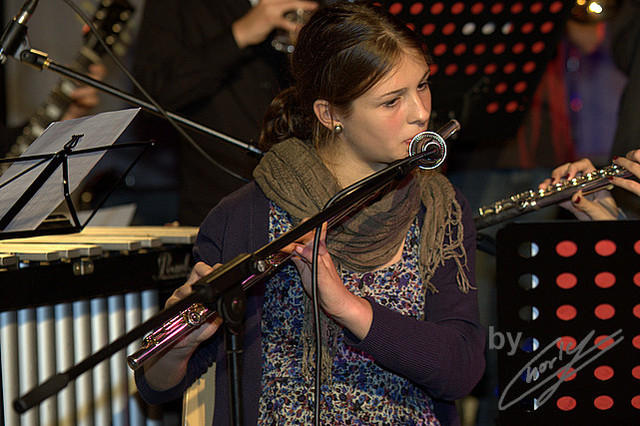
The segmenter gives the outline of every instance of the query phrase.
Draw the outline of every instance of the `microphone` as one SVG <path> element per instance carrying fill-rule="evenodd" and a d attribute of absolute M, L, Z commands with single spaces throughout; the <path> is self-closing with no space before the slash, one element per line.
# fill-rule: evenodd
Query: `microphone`
<path fill-rule="evenodd" d="M 460 123 L 456 120 L 451 120 L 436 132 L 430 131 L 426 131 L 419 133 L 413 137 L 408 147 L 408 152 L 409 156 L 414 156 L 422 153 L 426 153 L 420 160 L 418 164 L 419 168 L 426 170 L 434 169 L 440 166 L 445 160 L 447 153 L 447 147 L 445 140 L 455 133 L 461 128 Z"/>
<path fill-rule="evenodd" d="M 6 62 L 8 56 L 12 56 L 16 54 L 18 49 L 25 39 L 27 30 L 26 24 L 35 10 L 38 0 L 27 0 L 18 13 L 7 26 L 0 39 L 0 66 Z"/>

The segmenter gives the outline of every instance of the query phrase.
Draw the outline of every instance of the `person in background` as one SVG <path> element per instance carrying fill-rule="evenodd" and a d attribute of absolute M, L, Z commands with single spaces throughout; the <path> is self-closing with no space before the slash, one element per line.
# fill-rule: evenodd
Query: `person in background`
<path fill-rule="evenodd" d="M 100 100 L 98 90 L 90 86 L 82 85 L 75 88 L 70 95 L 72 101 L 68 108 L 61 118 L 61 121 L 64 120 L 82 117 L 90 113 L 92 109 L 98 105 Z M 11 146 L 22 131 L 22 126 L 14 127 L 6 127 L 0 124 L 0 157 L 5 156 Z M 89 67 L 89 76 L 98 80 L 102 80 L 106 74 L 106 67 L 102 64 L 94 64 Z"/>
<path fill-rule="evenodd" d="M 439 172 L 415 169 L 332 229 L 324 232 L 320 242 L 318 282 L 322 337 L 320 418 L 323 424 L 397 424 L 460 425 L 454 401 L 471 391 L 484 370 L 484 332 L 479 323 L 474 277 L 475 232 L 471 214 L 463 195 Z M 254 172 L 254 180 L 217 204 L 201 225 L 194 251 L 197 262 L 187 283 L 175 291 L 168 305 L 190 293 L 193 282 L 242 252 L 254 251 L 319 211 L 328 199 L 340 190 L 406 156 L 409 142 L 416 134 L 427 129 L 431 113 L 430 59 L 416 33 L 380 8 L 361 3 L 341 2 L 319 9 L 301 30 L 290 65 L 295 85 L 276 96 L 266 115 L 261 142 L 271 147 Z M 245 424 L 311 424 L 313 420 L 315 337 L 309 293 L 312 242 L 305 238 L 283 250 L 294 255 L 272 278 L 249 289 L 243 351 L 242 399 Z M 218 328 L 222 322 L 217 318 L 200 327 L 136 372 L 137 389 L 148 402 L 159 403 L 176 398 L 215 361 L 217 375 L 214 424 L 229 423 L 229 398 L 224 346 Z"/>
<path fill-rule="evenodd" d="M 293 10 L 314 10 L 318 4 L 312 1 L 292 0 L 191 0 L 186 2 L 177 0 L 156 0 L 146 2 L 134 58 L 134 74 L 146 90 L 167 110 L 183 115 L 196 122 L 250 144 L 257 144 L 262 118 L 271 100 L 280 90 L 288 85 L 285 54 L 274 49 L 269 42 L 271 34 L 278 29 L 294 32 L 299 28 L 284 17 L 285 12 Z M 197 225 L 203 220 L 209 209 L 223 197 L 241 186 L 245 182 L 228 174 L 212 164 L 163 122 L 156 119 L 139 131 L 142 137 L 156 139 L 163 148 L 177 153 L 178 221 L 186 225 Z M 191 133 L 196 142 L 220 164 L 247 179 L 259 159 L 240 148 L 218 139 L 198 133 Z"/>

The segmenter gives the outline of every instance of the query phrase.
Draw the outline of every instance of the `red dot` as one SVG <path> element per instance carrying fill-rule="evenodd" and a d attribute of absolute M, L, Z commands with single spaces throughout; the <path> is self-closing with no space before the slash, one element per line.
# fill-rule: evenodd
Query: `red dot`
<path fill-rule="evenodd" d="M 609 366 L 598 366 L 594 371 L 594 376 L 598 379 L 602 381 L 605 381 L 611 379 L 614 375 L 614 369 Z"/>
<path fill-rule="evenodd" d="M 519 81 L 521 82 L 517 82 L 514 86 L 514 92 L 519 93 L 521 93 L 525 91 L 527 87 L 527 83 L 523 81 Z"/>
<path fill-rule="evenodd" d="M 632 373 L 633 377 L 640 380 L 640 365 L 637 365 L 639 366 L 635 366 L 632 370 Z"/>
<path fill-rule="evenodd" d="M 494 89 L 497 94 L 501 94 L 507 91 L 508 85 L 504 82 L 499 82 L 495 87 L 495 89 Z"/>
<path fill-rule="evenodd" d="M 480 2 L 476 2 L 478 3 L 473 4 L 471 8 L 472 15 L 473 14 L 480 14 L 484 9 L 484 3 Z"/>
<path fill-rule="evenodd" d="M 543 23 L 540 28 L 540 31 L 544 34 L 550 33 L 553 29 L 554 27 L 554 23 L 550 21 L 546 21 L 548 22 Z"/>
<path fill-rule="evenodd" d="M 465 7 L 465 4 L 462 2 L 456 2 L 451 8 L 451 13 L 455 15 L 462 13 Z"/>
<path fill-rule="evenodd" d="M 512 14 L 518 14 L 522 12 L 524 8 L 523 7 L 522 3 L 518 2 L 516 2 L 511 6 L 511 10 L 510 8 Z"/>
<path fill-rule="evenodd" d="M 478 70 L 478 66 L 475 64 L 469 64 L 465 69 L 465 74 L 470 75 L 471 75 L 475 74 Z"/>
<path fill-rule="evenodd" d="M 511 101 L 506 104 L 505 109 L 508 113 L 512 113 L 516 111 L 518 107 L 518 105 L 517 101 Z"/>
<path fill-rule="evenodd" d="M 637 409 L 640 409 L 640 395 L 636 395 L 638 396 L 634 396 L 631 401 L 632 406 Z"/>
<path fill-rule="evenodd" d="M 576 254 L 578 247 L 573 241 L 565 240 L 560 242 L 556 246 L 556 251 L 559 256 L 564 257 L 570 257 Z"/>
<path fill-rule="evenodd" d="M 551 12 L 552 13 L 556 13 L 560 12 L 563 8 L 564 6 L 562 1 L 555 1 L 550 5 L 549 9 Z"/>
<path fill-rule="evenodd" d="M 516 64 L 513 62 L 509 62 L 504 66 L 503 71 L 505 74 L 509 74 L 513 73 L 516 69 Z"/>
<path fill-rule="evenodd" d="M 534 25 L 532 22 L 528 22 L 524 24 L 523 24 L 521 28 L 521 32 L 524 34 L 528 34 L 532 32 L 534 29 Z"/>
<path fill-rule="evenodd" d="M 562 320 L 567 321 L 571 320 L 575 318 L 577 314 L 577 310 L 571 305 L 561 305 L 561 306 L 557 308 L 556 313 L 557 317 Z"/>
<path fill-rule="evenodd" d="M 505 49 L 505 44 L 503 43 L 497 43 L 493 48 L 492 50 L 494 54 L 498 55 L 504 53 Z"/>
<path fill-rule="evenodd" d="M 397 3 L 393 3 L 389 8 L 389 12 L 394 15 L 395 15 L 399 14 L 402 10 L 403 8 L 403 4 L 398 2 Z"/>
<path fill-rule="evenodd" d="M 638 254 L 640 254 L 640 240 L 638 241 L 636 241 L 634 245 L 634 251 Z"/>
<path fill-rule="evenodd" d="M 450 35 L 454 33 L 456 28 L 456 26 L 454 23 L 450 22 L 443 27 L 442 32 L 445 35 Z"/>
<path fill-rule="evenodd" d="M 633 281 L 636 286 L 640 287 L 640 272 L 638 273 L 636 273 L 633 278 Z"/>
<path fill-rule="evenodd" d="M 563 336 L 556 342 L 556 346 L 561 350 L 565 352 L 567 352 L 572 350 L 577 346 L 577 342 L 574 337 L 568 336 Z"/>
<path fill-rule="evenodd" d="M 531 49 L 533 53 L 537 54 L 543 51 L 545 47 L 545 43 L 541 41 L 537 41 L 533 43 Z"/>
<path fill-rule="evenodd" d="M 434 55 L 439 56 L 443 55 L 446 52 L 447 48 L 446 44 L 442 43 L 436 45 L 433 50 Z"/>
<path fill-rule="evenodd" d="M 485 66 L 484 71 L 485 74 L 490 75 L 496 72 L 497 70 L 497 65 L 494 63 L 490 63 Z"/>
<path fill-rule="evenodd" d="M 483 54 L 486 50 L 486 46 L 484 43 L 480 43 L 476 45 L 475 45 L 473 49 L 474 54 L 479 55 Z"/>
<path fill-rule="evenodd" d="M 422 27 L 422 34 L 426 36 L 429 35 L 430 35 L 434 32 L 436 27 L 434 24 L 430 23 L 427 24 Z"/>
<path fill-rule="evenodd" d="M 609 288 L 613 286 L 616 282 L 616 278 L 615 275 L 609 272 L 600 272 L 595 276 L 594 281 L 597 286 L 601 288 Z"/>
<path fill-rule="evenodd" d="M 466 44 L 464 43 L 458 43 L 453 49 L 453 53 L 458 56 L 459 56 L 465 53 L 467 48 Z"/>
<path fill-rule="evenodd" d="M 611 408 L 613 406 L 614 402 L 612 398 L 608 396 L 604 395 L 603 395 L 596 397 L 594 401 L 594 406 L 598 409 L 603 410 L 607 410 Z"/>
<path fill-rule="evenodd" d="M 415 24 L 411 23 L 407 23 L 406 25 L 411 31 L 415 31 Z"/>
<path fill-rule="evenodd" d="M 487 105 L 486 110 L 489 114 L 492 114 L 498 111 L 499 107 L 499 104 L 496 102 L 492 102 Z"/>
<path fill-rule="evenodd" d="M 530 9 L 531 13 L 536 14 L 541 12 L 543 8 L 543 4 L 540 2 L 534 2 L 530 7 Z"/>
<path fill-rule="evenodd" d="M 601 256 L 609 256 L 615 253 L 616 249 L 616 245 L 613 241 L 609 240 L 600 240 L 602 241 L 598 241 L 595 245 L 595 252 Z"/>
<path fill-rule="evenodd" d="M 534 71 L 536 67 L 536 63 L 532 61 L 527 61 L 523 66 L 523 72 L 527 74 L 528 74 Z"/>
<path fill-rule="evenodd" d="M 594 309 L 594 313 L 599 319 L 606 320 L 612 318 L 615 314 L 615 309 L 612 305 L 608 304 L 600 304 Z"/>
<path fill-rule="evenodd" d="M 430 71 L 431 75 L 435 75 L 439 70 L 439 68 L 437 64 L 431 64 L 429 68 L 430 68 Z"/>
<path fill-rule="evenodd" d="M 556 283 L 560 288 L 565 289 L 569 289 L 574 287 L 577 283 L 577 278 L 574 274 L 570 273 L 560 273 L 556 278 Z"/>
<path fill-rule="evenodd" d="M 572 397 L 568 396 L 564 396 L 559 398 L 558 399 L 556 403 L 556 404 L 559 409 L 564 411 L 568 411 L 573 410 L 576 406 L 576 400 Z"/>
<path fill-rule="evenodd" d="M 595 340 L 594 338 L 594 343 L 596 347 L 600 350 L 603 350 L 607 348 L 611 345 L 614 344 L 615 340 L 610 336 L 606 335 L 597 336 Z"/>
<path fill-rule="evenodd" d="M 515 54 L 521 54 L 525 49 L 525 44 L 521 42 L 518 42 L 512 46 L 512 52 Z"/>
<path fill-rule="evenodd" d="M 558 379 L 563 381 L 566 382 L 570 381 L 576 378 L 577 374 L 576 370 L 573 368 L 569 367 L 567 371 L 567 367 L 563 367 L 558 371 L 557 375 Z"/>
<path fill-rule="evenodd" d="M 504 9 L 504 4 L 499 2 L 494 4 L 493 4 L 491 8 L 491 13 L 496 14 L 497 14 L 501 13 Z"/>
<path fill-rule="evenodd" d="M 430 10 L 432 14 L 437 15 L 443 12 L 444 8 L 444 4 L 442 2 L 438 2 L 433 4 Z"/>
<path fill-rule="evenodd" d="M 454 75 L 458 70 L 458 65 L 454 63 L 450 63 L 452 64 L 448 64 L 445 68 L 445 74 L 449 76 Z"/>
<path fill-rule="evenodd" d="M 633 314 L 638 318 L 640 318 L 640 304 L 638 304 L 633 307 Z"/>
<path fill-rule="evenodd" d="M 412 4 L 410 8 L 410 14 L 414 15 L 418 15 L 419 14 L 423 11 L 424 7 L 424 6 L 422 3 L 418 2 L 413 4 Z"/>

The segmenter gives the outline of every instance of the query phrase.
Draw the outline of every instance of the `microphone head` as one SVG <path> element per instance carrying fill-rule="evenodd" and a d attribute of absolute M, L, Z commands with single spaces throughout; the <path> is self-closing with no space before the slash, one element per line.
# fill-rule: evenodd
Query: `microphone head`
<path fill-rule="evenodd" d="M 445 141 L 438 133 L 430 131 L 424 131 L 414 136 L 411 141 L 408 147 L 408 152 L 409 156 L 414 156 L 423 153 L 427 153 L 422 158 L 418 164 L 421 169 L 428 170 L 434 169 L 440 166 L 445 160 L 447 153 L 447 147 Z"/>

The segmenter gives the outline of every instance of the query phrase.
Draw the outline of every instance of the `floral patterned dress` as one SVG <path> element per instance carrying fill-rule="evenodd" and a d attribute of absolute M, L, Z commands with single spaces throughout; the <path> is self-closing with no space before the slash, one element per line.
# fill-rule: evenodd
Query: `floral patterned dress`
<path fill-rule="evenodd" d="M 262 389 L 259 406 L 259 424 L 313 424 L 313 381 L 302 374 L 303 347 L 301 333 L 303 326 L 305 292 L 293 263 L 283 267 L 267 284 L 262 321 Z M 433 413 L 433 405 L 428 395 L 412 382 L 381 367 L 367 354 L 355 350 L 347 345 L 343 334 L 339 333 L 336 353 L 333 359 L 331 383 L 322 385 L 321 422 L 327 425 L 351 424 L 440 425 Z M 425 293 L 418 271 L 419 228 L 416 220 L 407 233 L 401 262 L 366 274 L 340 270 L 345 286 L 354 294 L 370 298 L 379 304 L 408 316 L 420 318 L 424 313 Z M 271 203 L 269 219 L 269 238 L 274 239 L 291 228 L 288 213 Z"/>

